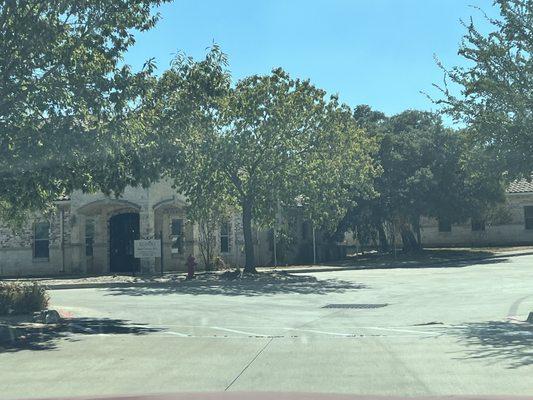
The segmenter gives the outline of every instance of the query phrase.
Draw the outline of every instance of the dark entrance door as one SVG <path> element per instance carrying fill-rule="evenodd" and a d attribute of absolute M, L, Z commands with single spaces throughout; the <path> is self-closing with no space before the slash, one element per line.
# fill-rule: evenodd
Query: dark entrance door
<path fill-rule="evenodd" d="M 139 239 L 139 214 L 135 213 L 124 213 L 112 217 L 109 224 L 110 234 L 110 272 L 135 272 L 139 270 L 139 259 L 134 258 L 134 240 Z"/>

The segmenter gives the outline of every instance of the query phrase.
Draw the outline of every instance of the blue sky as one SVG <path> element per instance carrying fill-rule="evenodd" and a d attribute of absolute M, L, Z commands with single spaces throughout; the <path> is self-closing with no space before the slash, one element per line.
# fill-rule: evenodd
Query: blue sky
<path fill-rule="evenodd" d="M 161 19 L 155 29 L 137 35 L 137 42 L 126 54 L 125 61 L 139 69 L 147 58 L 155 57 L 160 72 L 167 68 L 174 53 L 181 51 L 196 58 L 202 58 L 207 47 L 216 42 L 229 57 L 230 69 L 235 80 L 253 74 L 263 74 L 280 65 L 294 77 L 309 78 L 316 85 L 332 93 L 338 93 L 341 100 L 352 106 L 367 104 L 390 115 L 409 108 L 436 110 L 435 106 L 419 91 L 435 92 L 430 84 L 442 82 L 442 73 L 434 61 L 434 53 L 448 66 L 465 64 L 457 54 L 458 46 L 465 31 L 459 20 L 472 18 L 480 27 L 486 29 L 487 25 L 480 11 L 471 6 L 480 7 L 490 15 L 498 15 L 490 0 L 217 0 L 176 0 L 160 7 Z"/>

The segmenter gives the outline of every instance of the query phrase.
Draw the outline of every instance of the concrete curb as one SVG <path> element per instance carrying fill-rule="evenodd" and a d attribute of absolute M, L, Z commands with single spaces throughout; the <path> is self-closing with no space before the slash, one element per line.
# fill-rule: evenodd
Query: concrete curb
<path fill-rule="evenodd" d="M 136 287 L 150 287 L 154 288 L 163 287 L 167 287 L 178 282 L 114 282 L 110 283 L 102 282 L 96 283 L 70 283 L 48 284 L 50 285 L 43 284 L 44 287 L 49 290 L 77 289 L 96 288 L 113 288 Z"/>

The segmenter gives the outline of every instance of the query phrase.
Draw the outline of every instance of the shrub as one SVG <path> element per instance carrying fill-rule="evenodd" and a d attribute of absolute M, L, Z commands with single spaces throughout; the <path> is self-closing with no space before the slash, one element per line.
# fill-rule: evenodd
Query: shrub
<path fill-rule="evenodd" d="M 12 315 L 29 313 L 45 309 L 48 305 L 49 297 L 44 288 L 37 283 L 21 283 L 17 282 L 5 283 L 0 282 L 0 315 Z"/>
<path fill-rule="evenodd" d="M 223 258 L 219 256 L 217 256 L 214 261 L 214 265 L 216 270 L 225 270 L 226 268 L 226 264 Z"/>

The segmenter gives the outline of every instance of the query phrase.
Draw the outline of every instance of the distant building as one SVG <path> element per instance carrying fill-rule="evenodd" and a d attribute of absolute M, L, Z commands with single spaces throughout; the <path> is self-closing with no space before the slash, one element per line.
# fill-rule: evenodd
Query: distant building
<path fill-rule="evenodd" d="M 423 245 L 428 247 L 451 246 L 488 246 L 511 245 L 533 245 L 533 183 L 523 180 L 511 183 L 506 192 L 506 203 L 498 207 L 490 219 L 484 220 L 471 219 L 462 224 L 451 224 L 446 221 L 434 219 L 423 219 L 421 225 L 422 241 Z"/>

